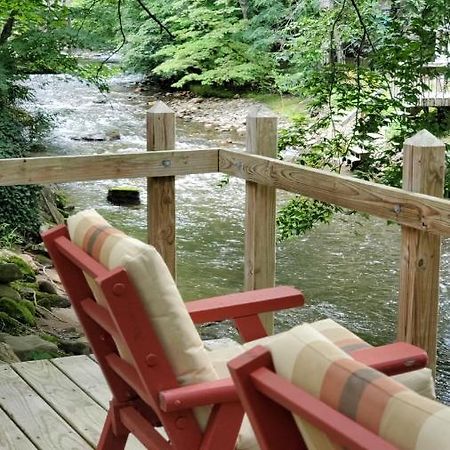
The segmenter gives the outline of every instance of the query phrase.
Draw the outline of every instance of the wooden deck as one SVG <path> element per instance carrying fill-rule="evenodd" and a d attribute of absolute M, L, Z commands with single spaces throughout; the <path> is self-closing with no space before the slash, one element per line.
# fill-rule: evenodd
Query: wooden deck
<path fill-rule="evenodd" d="M 82 450 L 95 448 L 100 435 L 110 398 L 110 392 L 97 363 L 88 356 L 73 356 L 58 359 L 23 362 L 10 365 L 4 364 L 0 365 L 0 450 Z M 135 438 L 129 437 L 126 450 L 141 450 L 146 449 Z"/>

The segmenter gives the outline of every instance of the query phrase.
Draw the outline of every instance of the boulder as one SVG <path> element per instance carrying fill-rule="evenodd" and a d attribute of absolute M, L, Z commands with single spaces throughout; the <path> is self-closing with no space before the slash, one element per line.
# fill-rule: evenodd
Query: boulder
<path fill-rule="evenodd" d="M 111 203 L 115 205 L 136 205 L 140 204 L 140 192 L 138 188 L 130 186 L 119 186 L 108 189 L 107 200 Z"/>
<path fill-rule="evenodd" d="M 34 358 L 39 355 L 40 356 L 45 355 L 50 357 L 58 355 L 58 349 L 57 345 L 42 338 L 36 335 L 16 336 L 0 333 L 0 342 L 6 343 L 17 356 L 21 360 L 23 361 Z"/>
<path fill-rule="evenodd" d="M 16 290 L 5 284 L 0 284 L 0 298 L 8 298 L 19 301 L 21 298 L 20 294 Z"/>
<path fill-rule="evenodd" d="M 117 130 L 111 130 L 106 133 L 107 140 L 112 141 L 120 140 L 121 138 L 120 132 Z"/>
<path fill-rule="evenodd" d="M 0 263 L 0 284 L 6 284 L 18 280 L 22 279 L 22 272 L 19 266 L 13 263 Z"/>
<path fill-rule="evenodd" d="M 38 291 L 40 292 L 36 292 L 36 299 L 38 304 L 48 309 L 55 308 L 55 307 L 62 308 L 66 308 L 70 307 L 70 301 L 66 296 L 62 296 L 57 294 L 52 294 Z"/>
<path fill-rule="evenodd" d="M 42 280 L 38 280 L 38 287 L 40 292 L 52 294 L 57 294 L 57 290 L 54 285 L 50 281 L 40 279 Z"/>
<path fill-rule="evenodd" d="M 65 352 L 77 355 L 90 355 L 91 351 L 89 343 L 84 336 L 74 340 L 61 340 L 59 343 L 59 348 Z"/>
<path fill-rule="evenodd" d="M 20 360 L 9 345 L 3 342 L 0 342 L 0 364 L 2 364 L 20 362 Z"/>

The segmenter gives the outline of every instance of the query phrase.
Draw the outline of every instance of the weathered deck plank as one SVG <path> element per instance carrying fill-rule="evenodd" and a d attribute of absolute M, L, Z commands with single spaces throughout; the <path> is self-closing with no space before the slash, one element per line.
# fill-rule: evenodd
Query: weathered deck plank
<path fill-rule="evenodd" d="M 98 404 L 94 401 L 74 383 L 68 378 L 55 366 L 49 361 L 45 360 L 37 361 L 18 363 L 12 365 L 13 368 L 50 406 L 55 411 L 91 445 L 95 447 L 99 439 L 101 430 L 106 417 L 106 411 Z"/>
<path fill-rule="evenodd" d="M 16 424 L 29 438 L 39 450 L 59 450 L 63 449 L 80 450 L 89 450 L 93 448 L 67 424 L 29 385 L 10 367 L 3 364 L 0 368 L 0 406 Z"/>
<path fill-rule="evenodd" d="M 6 414 L 1 408 L 0 411 L 0 449 L 5 450 L 36 450 L 36 448 L 21 430 L 17 426 Z"/>
<path fill-rule="evenodd" d="M 108 409 L 111 393 L 103 376 L 99 365 L 87 356 L 73 356 L 71 357 L 57 358 L 50 361 L 69 378 L 73 382 L 90 397 L 106 410 Z"/>

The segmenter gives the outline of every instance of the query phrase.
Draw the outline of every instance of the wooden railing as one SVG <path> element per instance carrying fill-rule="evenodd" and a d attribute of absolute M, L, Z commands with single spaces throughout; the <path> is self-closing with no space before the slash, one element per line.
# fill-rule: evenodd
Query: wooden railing
<path fill-rule="evenodd" d="M 181 175 L 220 172 L 246 180 L 245 251 L 245 289 L 269 287 L 275 285 L 275 199 L 277 188 L 394 221 L 402 225 L 402 241 L 400 270 L 398 338 L 423 347 L 429 354 L 431 367 L 435 368 L 437 337 L 440 242 L 441 236 L 450 236 L 450 201 L 442 199 L 445 159 L 445 145 L 425 130 L 405 142 L 403 190 L 281 161 L 275 159 L 277 144 L 277 118 L 256 109 L 247 116 L 247 152 L 219 149 L 175 150 L 175 114 L 165 105 L 159 102 L 147 114 L 148 152 L 111 155 L 42 157 L 0 160 L 0 185 L 38 184 L 140 177 L 148 177 L 148 220 L 149 240 L 163 256 L 175 278 L 176 275 L 175 218 L 175 177 Z M 262 319 L 270 332 L 273 326 L 273 317 L 266 314 Z"/>

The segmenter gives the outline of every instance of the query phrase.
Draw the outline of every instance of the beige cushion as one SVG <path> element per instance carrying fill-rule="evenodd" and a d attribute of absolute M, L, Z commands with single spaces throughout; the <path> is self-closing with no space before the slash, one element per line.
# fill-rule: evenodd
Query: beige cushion
<path fill-rule="evenodd" d="M 124 267 L 138 292 L 151 322 L 159 337 L 179 383 L 185 385 L 218 379 L 218 376 L 189 315 L 170 272 L 159 254 L 153 247 L 130 237 L 115 229 L 94 210 L 86 210 L 68 218 L 68 228 L 72 241 L 109 269 Z M 246 417 L 240 431 L 236 446 L 236 450 L 259 450 L 253 431 Z M 209 415 L 210 407 L 196 408 L 195 413 L 201 427 L 205 428 Z M 87 277 L 97 301 L 105 306 L 105 300 L 95 283 Z M 131 358 L 126 348 L 116 342 L 119 352 L 123 358 L 131 362 Z M 225 361 L 219 365 L 224 366 Z"/>
<path fill-rule="evenodd" d="M 109 269 L 124 267 L 138 292 L 153 327 L 158 335 L 179 383 L 185 385 L 214 380 L 218 378 L 211 363 L 208 358 L 202 342 L 188 313 L 174 281 L 167 267 L 158 252 L 152 247 L 128 236 L 111 227 L 95 210 L 86 210 L 68 218 L 68 227 L 71 238 L 75 244 L 81 247 L 93 257 Z M 118 345 L 121 355 L 126 359 L 130 359 L 127 350 Z M 96 296 L 99 303 L 105 303 L 96 288 Z M 202 423 L 207 419 L 203 417 Z"/>
<path fill-rule="evenodd" d="M 325 319 L 309 324 L 341 349 L 347 352 L 365 348 L 369 348 L 372 346 L 351 332 L 347 329 L 330 319 Z M 422 395 L 431 399 L 435 399 L 435 386 L 431 369 L 425 368 L 410 372 L 393 376 L 395 380 L 403 384 L 410 389 Z"/>
<path fill-rule="evenodd" d="M 276 372 L 326 403 L 382 437 L 394 445 L 405 450 L 450 449 L 450 408 L 417 394 L 394 380 L 354 360 L 311 326 L 302 324 L 267 345 L 271 351 Z M 334 450 L 338 448 L 330 442 L 326 436 L 303 420 L 295 417 L 309 450 Z"/>

